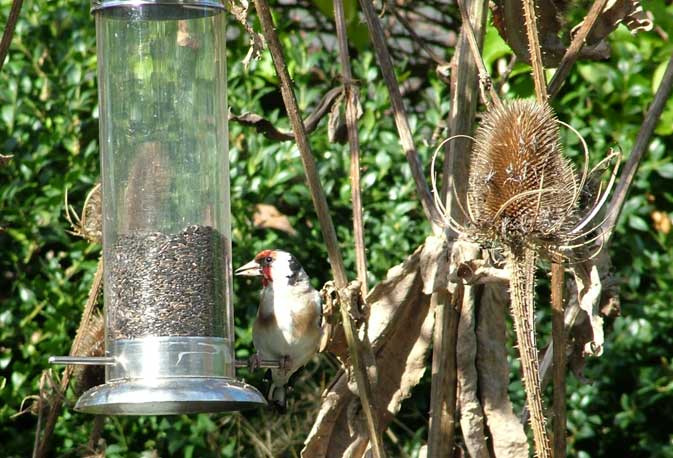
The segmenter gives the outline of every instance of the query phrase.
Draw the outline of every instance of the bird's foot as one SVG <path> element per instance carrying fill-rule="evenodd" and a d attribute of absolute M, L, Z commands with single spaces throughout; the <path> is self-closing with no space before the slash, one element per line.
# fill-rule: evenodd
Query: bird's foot
<path fill-rule="evenodd" d="M 258 353 L 254 353 L 248 360 L 248 370 L 251 372 L 260 368 L 261 364 L 261 360 Z"/>
<path fill-rule="evenodd" d="M 286 355 L 286 356 L 281 357 L 279 361 L 279 369 L 282 374 L 285 375 L 287 374 L 291 367 L 290 361 L 290 357 Z"/>

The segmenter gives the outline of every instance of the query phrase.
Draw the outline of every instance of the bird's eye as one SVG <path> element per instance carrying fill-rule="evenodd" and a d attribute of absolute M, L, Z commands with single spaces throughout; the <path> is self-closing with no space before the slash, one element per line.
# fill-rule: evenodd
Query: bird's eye
<path fill-rule="evenodd" d="M 269 256 L 268 255 L 265 259 L 266 264 L 267 263 L 271 263 L 273 260 L 273 258 Z"/>

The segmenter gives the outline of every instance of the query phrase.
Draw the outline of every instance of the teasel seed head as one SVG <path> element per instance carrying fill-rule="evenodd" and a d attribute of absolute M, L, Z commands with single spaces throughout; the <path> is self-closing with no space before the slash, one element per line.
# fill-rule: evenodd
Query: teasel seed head
<path fill-rule="evenodd" d="M 517 250 L 526 246 L 551 246 L 561 243 L 577 221 L 578 182 L 572 164 L 563 156 L 559 136 L 558 123 L 549 105 L 527 100 L 517 100 L 486 112 L 477 130 L 473 149 L 468 183 L 467 202 L 473 228 L 479 238 L 501 243 L 511 250 Z"/>

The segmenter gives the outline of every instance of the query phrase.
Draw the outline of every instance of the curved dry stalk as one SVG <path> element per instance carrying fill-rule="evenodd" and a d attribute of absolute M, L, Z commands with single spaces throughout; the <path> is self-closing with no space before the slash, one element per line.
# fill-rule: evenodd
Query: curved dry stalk
<path fill-rule="evenodd" d="M 431 185 L 435 203 L 449 228 L 459 235 L 467 233 L 467 229 L 460 223 L 451 216 L 451 213 L 444 204 L 441 197 L 440 192 L 437 186 L 436 171 L 436 162 L 440 151 L 446 144 L 455 139 L 462 138 L 474 140 L 473 136 L 461 134 L 456 134 L 444 140 L 438 145 L 433 154 L 431 161 Z M 461 203 L 455 185 L 455 180 L 451 180 L 452 190 L 452 198 L 457 204 L 463 215 L 470 224 L 474 222 L 472 216 L 467 213 Z"/>
<path fill-rule="evenodd" d="M 579 185 L 576 186 L 573 201 L 576 202 L 586 182 L 588 174 L 589 158 L 589 153 L 588 146 L 584 138 L 575 128 L 568 124 L 562 121 L 557 120 L 557 122 L 565 127 L 575 134 L 582 146 L 583 151 L 584 155 L 584 163 L 581 176 Z"/>

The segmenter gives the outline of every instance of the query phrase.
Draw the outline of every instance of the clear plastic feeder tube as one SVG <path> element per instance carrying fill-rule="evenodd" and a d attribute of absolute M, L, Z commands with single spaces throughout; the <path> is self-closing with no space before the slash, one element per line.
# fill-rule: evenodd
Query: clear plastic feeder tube
<path fill-rule="evenodd" d="M 175 413 L 220 410 L 226 405 L 208 402 L 218 399 L 217 387 L 237 385 L 234 376 L 230 215 L 227 132 L 225 41 L 225 16 L 222 2 L 210 0 L 97 0 L 92 5 L 96 23 L 99 76 L 99 102 L 103 203 L 104 295 L 106 326 L 106 354 L 117 362 L 106 366 L 105 394 L 95 388 L 80 399 L 78 409 L 98 413 Z M 230 408 L 263 401 L 250 391 L 250 397 L 234 398 Z"/>

